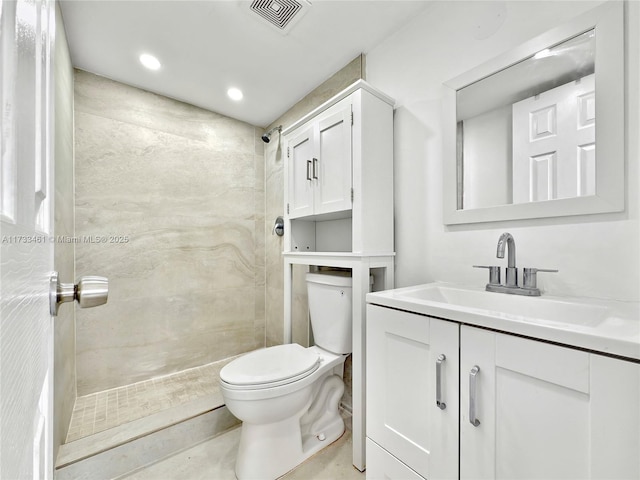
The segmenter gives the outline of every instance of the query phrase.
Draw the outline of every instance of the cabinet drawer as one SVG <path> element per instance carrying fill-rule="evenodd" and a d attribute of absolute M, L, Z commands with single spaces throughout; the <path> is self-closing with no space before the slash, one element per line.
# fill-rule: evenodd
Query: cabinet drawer
<path fill-rule="evenodd" d="M 424 480 L 424 478 L 411 469 L 395 457 L 367 437 L 366 442 L 367 465 L 366 474 L 366 480 Z"/>

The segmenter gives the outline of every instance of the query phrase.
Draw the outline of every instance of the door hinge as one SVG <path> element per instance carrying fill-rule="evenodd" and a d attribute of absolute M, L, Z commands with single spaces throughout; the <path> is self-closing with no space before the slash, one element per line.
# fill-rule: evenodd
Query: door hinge
<path fill-rule="evenodd" d="M 287 203 L 287 214 L 291 213 L 290 212 L 289 203 Z"/>
<path fill-rule="evenodd" d="M 290 158 L 290 147 L 287 147 L 287 158 Z"/>
<path fill-rule="evenodd" d="M 354 123 L 354 115 L 352 110 L 351 112 L 351 125 L 355 124 Z"/>
<path fill-rule="evenodd" d="M 355 189 L 351 188 L 351 200 L 352 204 L 354 200 L 354 190 Z"/>

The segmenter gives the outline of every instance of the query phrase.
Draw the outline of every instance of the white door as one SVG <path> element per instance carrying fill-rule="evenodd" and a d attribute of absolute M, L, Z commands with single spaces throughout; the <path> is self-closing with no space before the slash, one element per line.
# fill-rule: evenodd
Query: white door
<path fill-rule="evenodd" d="M 313 161 L 315 148 L 314 143 L 313 129 L 312 126 L 306 126 L 296 131 L 292 134 L 288 143 L 288 170 L 289 174 L 288 183 L 288 210 L 289 218 L 297 218 L 302 216 L 313 215 Z"/>
<path fill-rule="evenodd" d="M 340 102 L 319 119 L 317 136 L 318 140 L 317 155 L 313 160 L 313 180 L 315 184 L 314 202 L 316 214 L 330 213 L 351 209 L 352 166 L 351 103 Z"/>
<path fill-rule="evenodd" d="M 622 479 L 640 479 L 640 408 L 640 365 L 572 349 L 470 327 L 463 326 L 461 331 L 460 386 L 460 479 L 467 479 Z"/>
<path fill-rule="evenodd" d="M 53 1 L 29 0 L 1 2 L 2 124 L 0 214 L 1 242 L 0 328 L 0 479 L 52 479 L 52 429 L 53 331 L 48 299 L 49 277 L 53 269 L 53 243 L 48 240 L 52 230 L 52 157 L 52 59 L 54 36 L 55 7 Z"/>
<path fill-rule="evenodd" d="M 366 377 L 367 419 L 367 436 L 373 441 L 426 479 L 458 479 L 458 417 L 459 409 L 458 372 L 458 344 L 459 326 L 455 323 L 386 308 L 367 305 Z M 367 463 L 368 478 L 387 478 L 384 472 L 375 471 L 376 464 Z M 437 373 L 438 362 L 440 370 L 440 407 L 437 403 L 438 379 Z"/>
<path fill-rule="evenodd" d="M 595 80 L 593 73 L 580 79 L 552 89 L 530 98 L 517 102 L 513 106 L 513 202 L 518 203 L 591 195 L 595 195 Z"/>

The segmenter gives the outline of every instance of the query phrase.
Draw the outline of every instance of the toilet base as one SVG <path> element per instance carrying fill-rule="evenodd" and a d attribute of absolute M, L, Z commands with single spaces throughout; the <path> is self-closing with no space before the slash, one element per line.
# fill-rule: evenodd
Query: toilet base
<path fill-rule="evenodd" d="M 297 414 L 282 421 L 270 424 L 253 424 L 243 422 L 235 472 L 239 480 L 258 479 L 262 480 L 275 479 L 285 474 L 328 445 L 340 438 L 345 430 L 344 422 L 338 410 L 339 401 L 344 391 L 344 384 L 338 375 L 330 375 L 321 380 L 321 385 L 312 403 Z"/>

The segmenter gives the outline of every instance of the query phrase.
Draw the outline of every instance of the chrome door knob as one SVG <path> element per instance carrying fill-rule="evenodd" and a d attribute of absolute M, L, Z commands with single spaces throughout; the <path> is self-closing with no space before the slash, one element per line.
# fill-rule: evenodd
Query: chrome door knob
<path fill-rule="evenodd" d="M 89 308 L 105 304 L 107 302 L 108 294 L 108 280 L 106 277 L 96 276 L 85 276 L 80 278 L 76 287 L 76 299 L 81 308 Z"/>
<path fill-rule="evenodd" d="M 71 302 L 76 299 L 81 308 L 89 308 L 105 304 L 108 298 L 108 278 L 97 276 L 87 276 L 81 277 L 77 284 L 63 284 L 59 282 L 58 272 L 53 272 L 50 278 L 50 312 L 52 316 L 57 316 L 59 305 L 66 302 Z"/>

